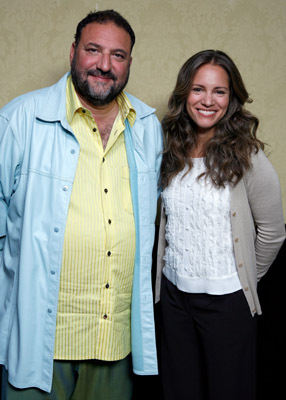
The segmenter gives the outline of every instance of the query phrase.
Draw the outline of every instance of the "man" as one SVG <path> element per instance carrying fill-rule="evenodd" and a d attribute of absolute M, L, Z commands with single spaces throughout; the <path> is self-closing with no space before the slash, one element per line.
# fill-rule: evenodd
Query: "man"
<path fill-rule="evenodd" d="M 131 53 L 135 40 L 134 32 L 127 21 L 112 9 L 90 14 L 79 23 L 70 53 L 71 72 L 53 86 L 30 93 L 13 100 L 0 111 L 0 352 L 0 361 L 3 365 L 3 398 L 108 399 L 131 399 L 132 385 L 129 354 L 132 346 L 133 371 L 138 374 L 157 374 L 157 368 L 151 286 L 151 267 L 157 197 L 157 184 L 161 159 L 162 141 L 160 125 L 152 109 L 134 97 L 123 92 L 128 80 L 131 61 Z"/>

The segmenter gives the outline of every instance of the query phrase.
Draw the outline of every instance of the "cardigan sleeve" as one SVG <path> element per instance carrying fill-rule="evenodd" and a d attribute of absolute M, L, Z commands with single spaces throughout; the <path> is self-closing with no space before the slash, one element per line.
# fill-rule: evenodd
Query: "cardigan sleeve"
<path fill-rule="evenodd" d="M 262 276 L 266 274 L 267 271 L 273 262 L 285 238 L 285 228 L 283 214 L 281 193 L 279 180 L 276 171 L 264 153 L 261 149 L 257 154 L 253 154 L 252 159 L 252 166 L 249 171 L 245 174 L 245 181 L 247 189 L 248 199 L 253 217 L 257 233 L 255 246 L 257 269 L 257 279 L 260 280 Z"/>

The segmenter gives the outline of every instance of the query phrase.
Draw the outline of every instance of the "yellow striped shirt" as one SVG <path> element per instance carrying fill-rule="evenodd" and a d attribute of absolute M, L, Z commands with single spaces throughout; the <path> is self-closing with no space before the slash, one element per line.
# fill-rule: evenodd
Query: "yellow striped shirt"
<path fill-rule="evenodd" d="M 124 93 L 118 96 L 119 113 L 115 121 L 105 151 L 103 147 L 98 128 L 89 110 L 83 108 L 77 96 L 70 77 L 67 84 L 67 118 L 80 144 L 80 154 L 70 202 L 65 232 L 57 318 L 54 358 L 70 360 L 95 359 L 106 360 L 118 360 L 124 358 L 131 350 L 130 329 L 130 309 L 135 251 L 135 230 L 129 178 L 129 171 L 123 134 L 125 127 L 124 122 L 127 117 L 132 127 L 136 116 L 135 111 Z"/>

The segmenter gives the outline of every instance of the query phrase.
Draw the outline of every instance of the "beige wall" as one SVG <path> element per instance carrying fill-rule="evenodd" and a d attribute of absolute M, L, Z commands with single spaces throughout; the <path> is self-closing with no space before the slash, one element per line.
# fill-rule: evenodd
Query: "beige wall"
<path fill-rule="evenodd" d="M 157 115 L 161 119 L 165 111 L 168 97 L 174 85 L 177 73 L 183 62 L 194 53 L 207 48 L 220 49 L 228 53 L 238 65 L 248 90 L 255 102 L 248 108 L 259 117 L 261 121 L 259 136 L 269 144 L 270 158 L 279 175 L 282 188 L 284 208 L 284 216 L 286 216 L 286 185 L 285 162 L 286 136 L 284 119 L 286 112 L 286 0 L 104 0 L 100 1 L 82 0 L 0 0 L 0 107 L 19 94 L 54 83 L 69 67 L 69 50 L 75 30 L 77 22 L 91 10 L 98 9 L 114 8 L 125 16 L 134 28 L 137 38 L 137 42 L 134 49 L 131 76 L 128 88 L 130 92 L 157 108 Z"/>

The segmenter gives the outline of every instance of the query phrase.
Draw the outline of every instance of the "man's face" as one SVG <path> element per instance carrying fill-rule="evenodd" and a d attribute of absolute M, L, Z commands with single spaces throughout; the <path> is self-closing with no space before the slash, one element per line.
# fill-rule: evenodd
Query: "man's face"
<path fill-rule="evenodd" d="M 70 53 L 71 73 L 73 82 L 78 95 L 86 101 L 95 106 L 101 106 L 111 103 L 123 89 L 128 82 L 130 66 L 132 61 L 131 54 L 131 39 L 129 35 L 123 28 L 117 27 L 114 23 L 110 22 L 105 24 L 91 23 L 84 27 L 81 33 L 81 37 L 77 47 L 73 43 Z"/>

